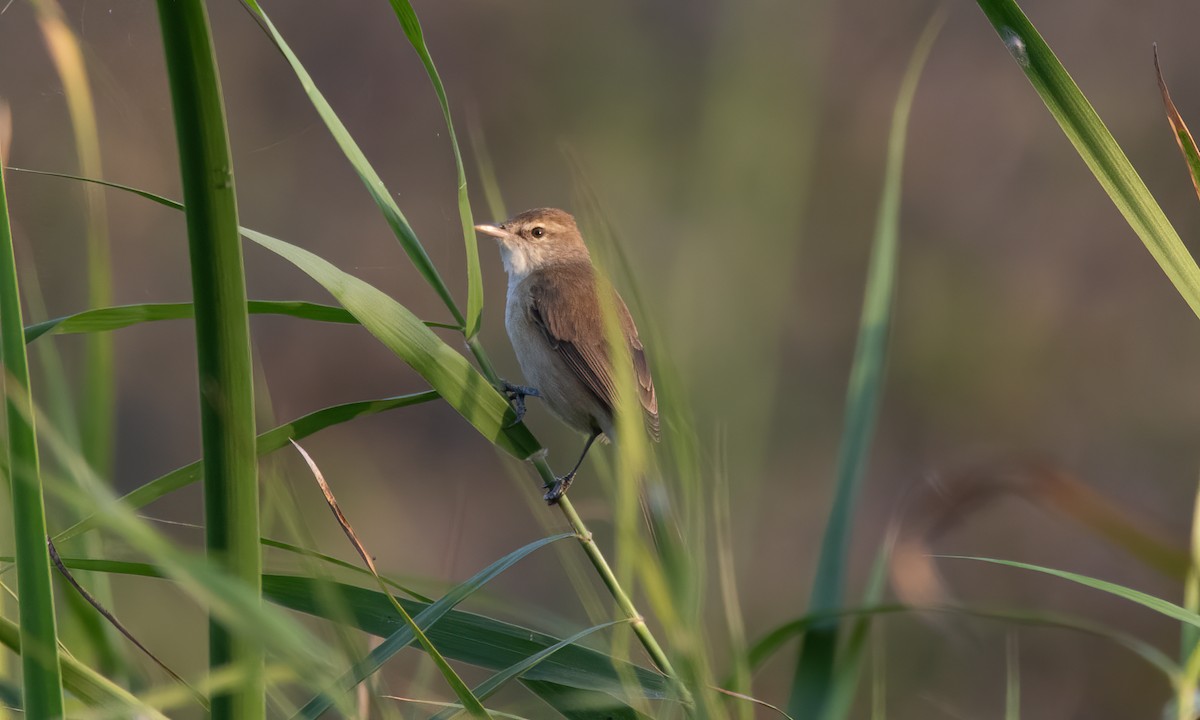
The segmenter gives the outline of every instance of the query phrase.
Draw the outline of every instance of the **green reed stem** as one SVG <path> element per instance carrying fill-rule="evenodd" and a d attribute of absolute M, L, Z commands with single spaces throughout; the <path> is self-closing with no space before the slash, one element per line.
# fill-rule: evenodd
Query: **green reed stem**
<path fill-rule="evenodd" d="M 261 590 L 261 562 L 252 370 L 244 274 L 233 173 L 219 80 L 206 10 L 201 0 L 159 0 L 158 5 L 175 119 L 185 202 L 194 298 L 203 457 L 206 546 L 211 557 L 260 596 Z M 262 648 L 252 639 L 234 634 L 214 620 L 210 620 L 209 665 L 213 669 L 232 664 L 242 675 L 241 683 L 212 698 L 212 718 L 262 718 L 266 714 Z"/>
<path fill-rule="evenodd" d="M 55 718 L 63 715 L 62 681 L 57 648 L 57 636 L 47 539 L 45 515 L 26 351 L 16 266 L 2 169 L 0 171 L 0 349 L 4 370 L 2 379 L 6 401 L 8 440 L 7 450 L 17 568 L 24 711 L 28 718 Z"/>

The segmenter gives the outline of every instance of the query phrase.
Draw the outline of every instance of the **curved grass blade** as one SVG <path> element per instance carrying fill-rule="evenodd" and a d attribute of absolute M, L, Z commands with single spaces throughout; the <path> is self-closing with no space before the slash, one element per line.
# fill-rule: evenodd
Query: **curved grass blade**
<path fill-rule="evenodd" d="M 465 244 L 468 282 L 468 301 L 466 322 L 463 331 L 468 340 L 476 336 L 481 323 L 483 300 L 483 290 L 477 239 L 468 193 L 466 175 L 445 89 L 424 39 L 423 33 L 414 9 L 408 0 L 389 0 L 406 36 L 422 62 L 436 93 L 446 124 L 456 166 L 458 206 Z"/>
<path fill-rule="evenodd" d="M 435 400 L 440 397 L 434 390 L 382 399 L 348 403 L 327 407 L 308 414 L 261 434 L 257 438 L 256 448 L 258 455 L 265 455 L 287 445 L 289 441 L 302 439 L 324 429 L 361 417 Z M 187 486 L 200 479 L 204 463 L 197 461 L 170 472 L 144 485 L 120 498 L 120 502 L 131 510 L 140 508 L 174 491 Z M 99 520 L 93 516 L 82 520 L 54 537 L 55 543 L 62 543 L 97 526 Z"/>
<path fill-rule="evenodd" d="M 1193 311 L 1200 316 L 1200 270 L 1173 227 L 1113 137 L 1083 94 L 1032 24 L 1013 0 L 977 0 L 979 5 L 1053 116 L 1110 198 Z"/>
<path fill-rule="evenodd" d="M 194 318 L 194 306 L 190 303 L 148 303 L 143 304 L 96 308 L 30 325 L 25 328 L 25 340 L 27 344 L 45 335 L 92 333 L 108 332 L 143 323 L 169 320 L 190 319 Z M 322 322 L 356 324 L 357 320 L 343 308 L 300 301 L 272 301 L 248 300 L 247 312 L 251 314 L 281 315 Z"/>
<path fill-rule="evenodd" d="M 312 104 L 383 214 L 388 224 L 418 271 L 434 289 L 460 326 L 465 326 L 465 321 L 450 292 L 407 220 L 380 178 L 315 84 L 310 76 L 260 6 L 255 0 L 243 0 L 246 6 L 261 23 L 289 64 Z"/>
<path fill-rule="evenodd" d="M 519 459 L 527 459 L 542 448 L 523 424 L 511 425 L 516 415 L 507 401 L 469 362 L 422 323 L 406 308 L 375 287 L 343 271 L 311 252 L 247 228 L 244 236 L 291 262 L 330 292 L 340 304 L 352 313 L 367 330 L 426 379 L 441 396 L 491 442 Z"/>
<path fill-rule="evenodd" d="M 414 628 L 427 632 L 449 611 L 495 577 L 534 551 L 559 540 L 575 536 L 570 533 L 563 533 L 538 540 L 510 553 L 451 590 L 442 597 L 406 620 L 404 625 L 392 633 L 364 659 L 356 664 L 338 680 L 337 685 L 343 691 L 349 690 L 382 667 L 383 663 L 416 639 Z M 311 699 L 296 716 L 314 720 L 329 708 L 332 702 L 328 694 L 321 694 Z M 390 600 L 400 602 L 389 595 Z"/>
<path fill-rule="evenodd" d="M 530 670 L 560 650 L 579 641 L 595 632 L 629 621 L 622 619 L 600 624 L 583 630 L 497 673 L 472 690 L 473 694 L 482 700 L 491 696 L 509 682 Z M 446 720 L 459 715 L 461 711 L 449 709 L 436 714 L 431 720 Z"/>
<path fill-rule="evenodd" d="M 835 496 L 823 540 L 809 605 L 810 611 L 821 612 L 841 606 L 847 561 L 847 554 L 854 509 L 868 458 L 884 384 L 885 363 L 892 302 L 895 290 L 899 234 L 902 171 L 908 120 L 922 69 L 945 15 L 940 12 L 931 19 L 916 46 L 901 85 L 892 120 L 885 177 L 868 272 L 856 350 L 847 392 L 846 411 L 839 451 Z M 795 718 L 821 718 L 833 688 L 839 629 L 837 621 L 815 625 L 803 640 L 795 668 L 787 710 Z"/>
<path fill-rule="evenodd" d="M 1154 44 L 1154 62 L 1157 79 L 1167 117 L 1181 152 L 1187 164 L 1196 193 L 1200 196 L 1200 153 L 1187 126 L 1172 100 L 1170 95 L 1160 67 L 1157 44 Z"/>
<path fill-rule="evenodd" d="M 974 560 L 1034 571 L 1054 576 L 1114 595 L 1138 604 L 1179 621 L 1200 628 L 1200 615 L 1183 607 L 1140 591 L 1080 574 L 1014 561 L 991 558 L 964 556 L 938 556 L 945 559 Z"/>
<path fill-rule="evenodd" d="M 395 599 L 378 573 L 372 556 L 361 542 L 341 509 L 331 488 L 313 459 L 298 443 L 292 440 L 293 447 L 300 453 L 317 481 L 329 507 L 335 516 L 336 520 L 377 583 L 380 590 L 403 619 L 421 646 L 430 657 L 466 710 L 471 716 L 487 720 L 488 715 L 479 698 L 475 696 L 411 617 Z"/>
<path fill-rule="evenodd" d="M 52 542 L 48 542 L 48 547 L 51 560 L 61 575 L 73 589 L 77 593 L 114 628 L 179 685 L 186 689 L 193 699 L 208 713 L 210 707 L 207 698 L 190 685 L 187 681 L 157 656 L 147 647 L 103 604 L 82 585 L 66 567 Z"/>
<path fill-rule="evenodd" d="M 43 491 L 26 349 L 24 344 L 20 293 L 7 202 L 4 173 L 0 169 L 0 366 L 0 386 L 3 390 L 6 415 L 4 458 L 11 501 L 12 523 L 17 559 L 18 589 L 23 695 L 23 708 L 27 717 L 60 717 L 63 713 L 63 693 L 49 556 L 45 541 L 47 535 Z"/>

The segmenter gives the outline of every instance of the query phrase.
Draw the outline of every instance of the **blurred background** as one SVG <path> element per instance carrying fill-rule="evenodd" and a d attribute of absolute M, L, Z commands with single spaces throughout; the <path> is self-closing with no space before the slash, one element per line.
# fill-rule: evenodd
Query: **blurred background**
<path fill-rule="evenodd" d="M 467 128 L 483 132 L 509 210 L 573 204 L 573 152 L 634 264 L 643 327 L 654 328 L 656 362 L 677 372 L 700 439 L 727 438 L 737 569 L 750 638 L 804 612 L 826 516 L 891 113 L 903 68 L 936 3 L 713 1 L 694 2 L 415 2 L 452 103 L 472 183 L 477 179 Z M 957 1 L 933 50 L 914 105 L 904 174 L 901 255 L 887 388 L 853 538 L 852 599 L 896 509 L 933 478 L 966 464 L 1038 453 L 1054 459 L 1150 529 L 1184 547 L 1197 480 L 1196 429 L 1200 421 L 1197 320 L 1097 185 L 974 4 Z M 533 474 L 516 481 L 489 444 L 448 408 L 431 404 L 364 419 L 324 432 L 306 442 L 382 571 L 455 582 L 544 532 Z M 242 223 L 312 250 L 386 291 L 426 320 L 447 321 L 445 310 L 411 266 L 279 54 L 237 1 L 209 2 L 230 124 Z M 454 292 L 466 296 L 452 157 L 437 101 L 387 2 L 293 0 L 264 6 L 391 190 Z M 1200 48 L 1195 5 L 1178 1 L 1028 0 L 1023 6 L 1120 142 L 1187 243 L 1197 234 L 1200 207 L 1162 111 L 1151 63 L 1155 41 L 1182 116 L 1200 125 Z M 152 2 L 63 0 L 68 20 L 84 42 L 98 108 L 106 179 L 181 197 L 157 18 Z M 199 456 L 192 327 L 175 321 L 118 333 L 117 488 L 125 492 Z M 997 718 L 1004 710 L 1005 625 L 899 616 L 886 620 L 889 718 Z M 253 341 L 279 422 L 331 404 L 423 390 L 421 379 L 360 329 L 262 316 L 252 321 Z M 1170 693 L 1162 677 L 1135 656 L 1103 639 L 1052 629 L 1019 629 L 1025 718 L 1156 718 Z M 1010 558 L 1090 574 L 1179 601 L 1179 585 L 1061 516 L 1013 498 L 988 504 L 936 541 L 937 552 Z M 77 169 L 62 89 L 29 6 L 18 0 L 0 10 L 0 94 L 13 106 L 13 166 L 70 172 Z M 11 174 L 8 189 L 19 254 L 36 277 L 50 317 L 84 309 L 83 192 L 68 181 Z M 955 596 L 989 605 L 1060 610 L 1128 631 L 1176 655 L 1176 623 L 1124 602 L 1043 576 L 960 560 L 940 563 Z M 190 300 L 182 216 L 121 193 L 108 193 L 115 291 L 118 304 Z M 204 628 L 200 611 L 140 593 L 147 580 L 120 580 L 116 599 L 132 627 L 173 666 L 198 673 Z M 489 586 L 492 596 L 582 622 L 585 615 L 557 559 L 536 555 Z M 320 288 L 275 256 L 246 247 L 250 297 L 330 302 Z M 480 238 L 486 293 L 484 342 L 506 378 L 520 378 L 503 327 L 504 274 L 494 244 Z M 279 464 L 324 552 L 352 557 L 309 478 L 289 456 Z M 585 470 L 571 495 L 605 547 L 612 541 L 605 487 Z M 528 421 L 562 470 L 582 442 L 533 401 Z M 755 695 L 782 705 L 796 655 L 787 649 L 756 677 Z M 199 523 L 200 489 L 191 488 L 147 509 L 152 517 Z M 75 369 L 82 340 L 53 339 Z M 200 545 L 199 531 L 176 527 L 172 536 Z M 491 220 L 475 183 L 476 220 Z"/>

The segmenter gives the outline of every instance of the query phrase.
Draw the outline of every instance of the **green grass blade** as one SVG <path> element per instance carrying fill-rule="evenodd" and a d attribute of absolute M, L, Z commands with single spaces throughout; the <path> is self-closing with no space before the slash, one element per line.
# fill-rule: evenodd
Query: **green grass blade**
<path fill-rule="evenodd" d="M 34 324 L 25 328 L 25 341 L 29 343 L 44 335 L 91 333 L 101 333 L 121 329 L 142 323 L 194 318 L 194 309 L 192 303 L 149 303 L 144 304 L 96 308 Z M 321 322 L 357 324 L 357 319 L 343 308 L 300 301 L 264 301 L 250 300 L 247 304 L 247 313 L 281 315 Z"/>
<path fill-rule="evenodd" d="M 440 397 L 434 390 L 418 393 L 374 400 L 346 403 L 320 409 L 258 435 L 255 448 L 259 455 L 265 455 L 288 445 L 289 441 L 303 439 L 329 427 L 361 417 L 435 400 Z M 198 481 L 203 473 L 203 461 L 198 461 L 169 472 L 121 497 L 120 502 L 131 510 L 141 508 L 170 493 Z M 55 536 L 55 542 L 60 544 L 97 526 L 99 519 L 94 516 L 84 519 Z"/>
<path fill-rule="evenodd" d="M 207 14 L 202 0 L 159 0 L 158 9 L 174 115 L 186 212 L 195 320 L 201 431 L 204 465 L 205 539 L 209 555 L 256 596 L 260 594 L 262 562 L 259 525 L 259 503 L 253 387 L 246 290 L 232 165 L 219 80 Z M 244 675 L 235 689 L 212 697 L 213 720 L 262 718 L 266 711 L 263 647 L 249 638 L 233 632 L 214 618 L 209 627 L 209 666 L 215 670 L 230 664 Z"/>
<path fill-rule="evenodd" d="M 483 289 L 477 238 L 469 199 L 467 182 L 458 140 L 455 132 L 446 92 L 424 39 L 423 33 L 414 9 L 408 0 L 389 0 L 406 36 L 422 62 L 436 93 L 446 124 L 455 162 L 457 177 L 457 197 L 466 253 L 468 284 L 468 305 L 464 333 L 468 340 L 475 336 L 481 324 L 483 300 Z"/>
<path fill-rule="evenodd" d="M 506 668 L 474 688 L 473 693 L 480 699 L 486 699 L 510 682 L 538 665 L 560 650 L 579 641 L 595 632 L 612 627 L 628 620 L 615 620 L 585 629 Z M 435 715 L 431 720 L 447 720 L 452 717 L 457 717 L 461 711 L 453 709 L 448 709 Z"/>
<path fill-rule="evenodd" d="M 1200 269 L 1142 180 L 1086 98 L 1032 24 L 1013 0 L 977 0 L 979 5 L 1072 144 L 1126 220 L 1194 312 L 1200 316 Z"/>
<path fill-rule="evenodd" d="M 416 639 L 414 626 L 426 632 L 448 612 L 488 582 L 535 550 L 562 539 L 573 537 L 572 533 L 563 533 L 538 540 L 510 553 L 459 585 L 409 619 L 405 619 L 402 626 L 390 635 L 365 658 L 356 664 L 336 682 L 340 691 L 347 691 L 378 670 L 387 660 Z M 314 720 L 330 707 L 332 702 L 328 694 L 319 694 L 307 703 L 296 716 Z M 390 605 L 397 598 L 384 599 Z"/>
<path fill-rule="evenodd" d="M 854 508 L 867 462 L 884 383 L 885 360 L 897 264 L 902 171 L 908 120 L 921 70 L 944 17 L 940 12 L 930 21 L 917 44 L 904 77 L 893 114 L 884 183 L 869 266 L 857 345 L 846 400 L 846 412 L 839 451 L 835 496 L 823 539 L 810 602 L 810 611 L 827 611 L 841 606 Z M 812 628 L 802 643 L 795 670 L 787 711 L 794 717 L 821 717 L 832 686 L 839 632 L 837 621 Z"/>
<path fill-rule="evenodd" d="M 418 271 L 434 289 L 460 326 L 465 326 L 465 321 L 450 292 L 407 220 L 383 182 L 317 87 L 308 73 L 262 9 L 255 0 L 245 0 L 245 5 L 257 17 L 289 64 L 314 107 L 383 214 L 388 224 Z"/>
<path fill-rule="evenodd" d="M 19 289 L 3 171 L 0 169 L 0 360 L 3 366 L 2 386 L 4 390 L 7 422 L 6 460 L 17 561 L 20 634 L 22 653 L 23 706 L 27 718 L 54 718 L 63 715 L 62 679 L 57 646 L 57 631 L 48 552 L 44 501 L 41 480 L 26 350 L 24 342 Z"/>
<path fill-rule="evenodd" d="M 291 262 L 330 292 L 340 304 L 352 313 L 367 330 L 427 380 L 434 389 L 487 439 L 519 459 L 526 459 L 542 448 L 523 424 L 510 427 L 515 415 L 507 400 L 461 355 L 444 342 L 402 305 L 371 285 L 342 271 L 311 252 L 255 231 L 245 230 L 246 237 Z"/>
<path fill-rule="evenodd" d="M 948 559 L 959 559 L 980 561 L 1040 572 L 1067 580 L 1120 597 L 1192 626 L 1200 627 L 1200 614 L 1152 595 L 1116 584 L 1079 574 L 1021 562 L 990 558 L 962 556 L 939 556 Z"/>
<path fill-rule="evenodd" d="M 71 180 L 97 185 L 137 195 L 143 198 L 172 209 L 182 211 L 184 207 L 183 203 L 135 187 L 107 181 L 97 178 L 57 172 L 14 167 L 6 167 L 8 171 L 24 174 Z"/>

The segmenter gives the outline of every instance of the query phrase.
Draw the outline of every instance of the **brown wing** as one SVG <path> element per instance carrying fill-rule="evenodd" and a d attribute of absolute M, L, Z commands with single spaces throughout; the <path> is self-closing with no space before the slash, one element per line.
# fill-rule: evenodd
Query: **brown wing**
<path fill-rule="evenodd" d="M 616 402 L 615 384 L 600 311 L 597 305 L 596 280 L 590 264 L 581 263 L 555 267 L 553 273 L 541 272 L 531 277 L 529 315 L 543 332 L 550 344 L 587 388 L 612 412 Z M 645 413 L 649 432 L 658 441 L 660 433 L 656 394 L 646 356 L 635 325 L 625 304 L 614 289 L 613 298 L 627 340 L 638 384 L 639 398 Z"/>

